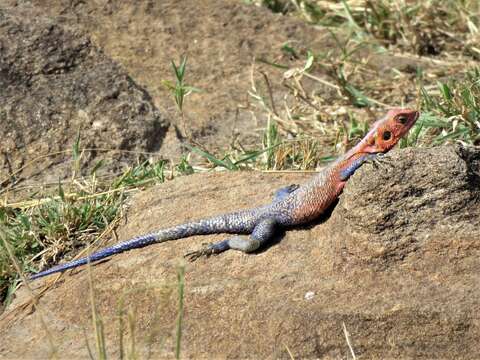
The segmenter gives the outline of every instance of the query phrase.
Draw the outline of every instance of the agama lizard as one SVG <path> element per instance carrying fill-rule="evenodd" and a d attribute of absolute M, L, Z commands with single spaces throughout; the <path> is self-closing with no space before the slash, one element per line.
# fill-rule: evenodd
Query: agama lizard
<path fill-rule="evenodd" d="M 269 204 L 255 208 L 235 212 L 190 222 L 157 231 L 128 240 L 100 250 L 86 257 L 59 265 L 31 276 L 30 279 L 36 279 L 54 273 L 60 272 L 103 259 L 122 252 L 156 243 L 184 238 L 196 235 L 204 235 L 218 233 L 228 233 L 237 235 L 217 243 L 211 244 L 197 251 L 190 252 L 184 256 L 194 260 L 201 256 L 207 256 L 220 253 L 230 249 L 240 250 L 246 253 L 252 252 L 264 245 L 271 239 L 278 227 L 289 227 L 307 223 L 318 217 L 329 208 L 341 192 L 350 176 L 365 162 L 375 161 L 378 155 L 388 152 L 408 131 L 420 116 L 418 111 L 407 109 L 394 109 L 387 112 L 385 117 L 377 121 L 363 139 L 355 146 L 304 185 L 291 185 L 276 191 L 273 201 Z M 237 234 L 251 234 L 247 238 Z"/>

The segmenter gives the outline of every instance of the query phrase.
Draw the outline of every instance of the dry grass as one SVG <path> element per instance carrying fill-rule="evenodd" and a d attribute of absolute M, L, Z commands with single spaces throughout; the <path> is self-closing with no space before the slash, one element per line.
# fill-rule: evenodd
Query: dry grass
<path fill-rule="evenodd" d="M 316 25 L 327 26 L 330 30 L 332 46 L 325 49 L 304 51 L 286 43 L 283 48 L 286 56 L 305 59 L 302 67 L 290 68 L 271 59 L 258 60 L 284 71 L 283 83 L 287 92 L 280 102 L 270 88 L 264 72 L 252 70 L 251 106 L 257 111 L 263 111 L 270 120 L 268 125 L 274 128 L 276 148 L 269 155 L 266 167 L 277 169 L 311 169 L 341 153 L 363 136 L 369 124 L 390 107 L 410 107 L 420 109 L 423 115 L 409 140 L 402 141 L 402 146 L 427 146 L 459 141 L 470 144 L 477 144 L 478 118 L 475 105 L 479 95 L 476 90 L 479 79 L 475 69 L 480 47 L 478 28 L 480 17 L 480 3 L 476 1 L 427 1 L 420 3 L 412 1 L 309 1 L 305 0 L 275 1 L 250 1 L 290 16 L 300 17 Z M 450 102 L 451 114 L 439 110 L 441 102 Z M 453 102 L 444 96 L 447 88 L 456 96 Z"/>

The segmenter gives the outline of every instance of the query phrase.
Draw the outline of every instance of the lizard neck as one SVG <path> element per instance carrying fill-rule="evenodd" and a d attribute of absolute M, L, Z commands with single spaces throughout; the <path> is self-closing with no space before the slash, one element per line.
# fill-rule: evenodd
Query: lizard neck
<path fill-rule="evenodd" d="M 332 166 L 340 171 L 344 169 L 349 167 L 359 159 L 369 155 L 363 151 L 364 146 L 365 148 L 366 142 L 364 138 L 363 140 L 344 154 L 337 159 Z"/>
<path fill-rule="evenodd" d="M 367 147 L 375 142 L 375 138 L 379 125 L 385 120 L 381 119 L 374 124 L 368 133 L 364 136 L 360 142 L 359 142 L 353 147 L 343 155 L 338 158 L 335 163 L 335 166 L 342 168 L 349 167 L 353 163 L 357 161 L 361 158 L 369 155 L 369 152 L 365 151 Z"/>
<path fill-rule="evenodd" d="M 345 161 L 348 160 L 353 157 L 357 156 L 361 154 L 365 155 L 366 153 L 365 149 L 374 139 L 376 129 L 374 128 L 358 143 L 348 151 L 342 156 L 338 159 L 341 161 Z"/>
<path fill-rule="evenodd" d="M 337 177 L 337 181 L 342 184 L 342 189 L 345 182 L 367 159 L 375 155 L 366 151 L 365 152 L 365 147 L 369 145 L 374 138 L 376 130 L 376 126 L 357 144 L 343 155 L 338 158 L 331 166 L 334 172 Z"/>
<path fill-rule="evenodd" d="M 366 148 L 374 144 L 378 129 L 385 121 L 387 117 L 384 117 L 374 123 L 368 133 L 364 136 L 360 142 L 359 142 L 342 156 L 336 162 L 352 162 L 362 156 L 368 155 Z"/>

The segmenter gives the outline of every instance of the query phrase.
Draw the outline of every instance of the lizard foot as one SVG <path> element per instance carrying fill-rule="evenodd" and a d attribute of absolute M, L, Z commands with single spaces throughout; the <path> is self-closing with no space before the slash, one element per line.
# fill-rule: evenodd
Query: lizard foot
<path fill-rule="evenodd" d="M 209 257 L 210 256 L 214 254 L 213 250 L 207 247 L 199 250 L 187 252 L 184 256 L 188 261 L 192 262 L 203 256 Z"/>
<path fill-rule="evenodd" d="M 371 154 L 367 159 L 365 162 L 370 164 L 374 166 L 376 168 L 381 168 L 385 166 L 390 164 L 388 160 L 387 161 L 387 156 L 383 153 L 379 153 L 375 154 Z"/>
<path fill-rule="evenodd" d="M 224 251 L 229 249 L 228 240 L 213 244 L 204 244 L 203 248 L 200 249 L 195 251 L 187 252 L 184 256 L 188 261 L 192 262 L 203 256 L 207 257 L 218 254 Z"/>

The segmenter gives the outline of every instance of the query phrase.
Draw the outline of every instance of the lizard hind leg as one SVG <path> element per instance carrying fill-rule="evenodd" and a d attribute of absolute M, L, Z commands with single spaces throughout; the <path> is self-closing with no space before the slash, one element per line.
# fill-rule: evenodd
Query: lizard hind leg
<path fill-rule="evenodd" d="M 249 253 L 258 249 L 269 241 L 274 236 L 277 223 L 275 219 L 271 218 L 267 218 L 260 221 L 255 227 L 250 236 L 243 236 L 237 235 L 219 242 L 208 245 L 199 250 L 186 253 L 185 256 L 189 261 L 194 261 L 203 256 L 209 257 L 209 256 L 218 254 L 231 249 Z"/>

